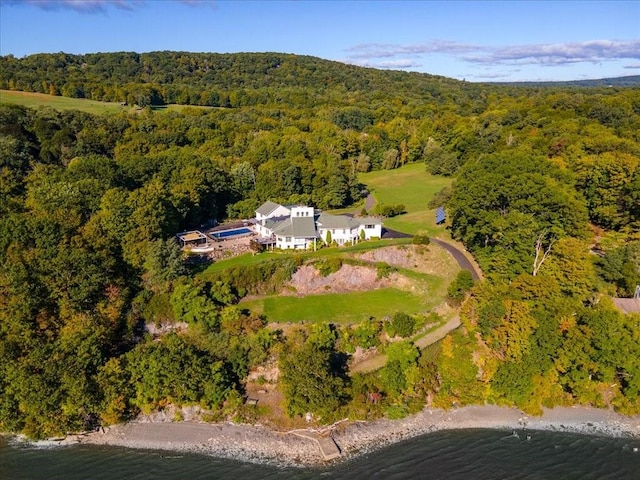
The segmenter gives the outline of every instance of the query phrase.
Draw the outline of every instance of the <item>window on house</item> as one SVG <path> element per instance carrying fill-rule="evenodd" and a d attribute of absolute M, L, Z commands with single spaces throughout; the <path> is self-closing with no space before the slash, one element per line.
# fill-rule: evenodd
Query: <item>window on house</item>
<path fill-rule="evenodd" d="M 370 225 L 365 225 L 365 229 L 374 229 L 375 227 L 375 225 L 368 224 Z"/>
<path fill-rule="evenodd" d="M 285 237 L 285 242 L 291 242 L 291 237 Z"/>

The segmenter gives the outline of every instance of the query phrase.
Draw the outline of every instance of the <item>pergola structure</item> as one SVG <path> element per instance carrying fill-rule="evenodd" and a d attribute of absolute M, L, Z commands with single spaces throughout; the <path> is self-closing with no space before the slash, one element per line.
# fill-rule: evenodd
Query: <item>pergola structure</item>
<path fill-rule="evenodd" d="M 180 242 L 181 247 L 193 246 L 197 246 L 209 243 L 208 242 L 208 237 L 203 233 L 197 230 L 184 232 L 177 234 L 177 237 Z"/>

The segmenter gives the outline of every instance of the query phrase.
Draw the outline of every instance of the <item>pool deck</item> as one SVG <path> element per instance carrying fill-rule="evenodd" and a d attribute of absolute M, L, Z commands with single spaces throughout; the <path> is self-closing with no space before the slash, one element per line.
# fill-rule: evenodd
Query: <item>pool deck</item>
<path fill-rule="evenodd" d="M 237 229 L 242 228 L 248 228 L 252 229 L 252 228 L 255 223 L 255 219 L 246 219 L 248 220 L 237 221 L 229 223 L 222 224 L 207 230 L 209 234 L 222 231 Z"/>

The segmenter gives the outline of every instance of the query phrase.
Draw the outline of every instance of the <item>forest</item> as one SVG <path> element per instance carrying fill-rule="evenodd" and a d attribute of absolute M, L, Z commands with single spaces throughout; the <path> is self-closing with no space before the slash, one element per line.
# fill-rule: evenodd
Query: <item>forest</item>
<path fill-rule="evenodd" d="M 287 413 L 294 418 L 310 411 L 324 422 L 339 418 L 399 418 L 431 402 L 436 406 L 490 402 L 538 413 L 546 406 L 580 404 L 614 408 L 623 413 L 640 413 L 640 328 L 638 314 L 622 315 L 609 297 L 631 297 L 640 281 L 640 87 L 531 86 L 472 84 L 430 75 L 368 69 L 308 57 L 280 54 L 200 54 L 157 52 L 82 55 L 44 54 L 22 58 L 0 57 L 0 88 L 127 103 L 140 108 L 102 115 L 0 104 L 0 430 L 41 438 L 118 422 L 171 404 L 198 405 L 210 413 L 208 419 L 256 420 L 242 402 L 248 371 L 275 358 L 279 363 Z M 420 351 L 411 341 L 381 342 L 383 330 L 408 338 L 417 319 L 403 314 L 345 327 L 328 322 L 302 326 L 288 335 L 268 327 L 266 319 L 242 309 L 238 301 L 250 292 L 278 290 L 299 266 L 296 256 L 205 276 L 184 258 L 174 239 L 176 232 L 214 221 L 248 217 L 266 200 L 332 209 L 358 204 L 366 190 L 358 175 L 374 170 L 393 170 L 418 162 L 432 174 L 453 177 L 453 186 L 424 201 L 447 207 L 450 235 L 464 244 L 481 266 L 485 279 L 473 287 L 463 275 L 450 286 L 450 301 L 460 308 L 463 327 L 436 345 Z M 355 347 L 383 349 L 389 362 L 372 374 L 349 374 L 346 359 Z M 153 340 L 141 327 L 163 319 L 188 323 L 188 330 Z M 152 108 L 165 102 L 209 107 L 172 112 Z"/>

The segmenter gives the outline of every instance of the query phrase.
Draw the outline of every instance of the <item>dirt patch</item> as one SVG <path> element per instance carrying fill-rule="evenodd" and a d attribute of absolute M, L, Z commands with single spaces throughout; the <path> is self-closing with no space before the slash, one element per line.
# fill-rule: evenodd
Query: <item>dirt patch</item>
<path fill-rule="evenodd" d="M 304 265 L 298 269 L 287 286 L 281 294 L 286 295 L 295 295 L 300 296 L 316 294 L 343 293 L 358 291 L 366 291 L 393 286 L 401 289 L 410 287 L 410 282 L 403 276 L 393 273 L 384 278 L 378 278 L 378 272 L 375 267 L 361 266 L 356 266 L 345 264 L 338 271 L 323 277 L 313 265 Z"/>
<path fill-rule="evenodd" d="M 446 276 L 457 269 L 456 265 L 451 256 L 439 247 L 434 245 L 408 245 L 404 246 L 391 246 L 368 251 L 357 256 L 358 259 L 374 263 L 379 262 L 384 262 L 396 267 L 410 269 L 424 273 L 441 276 Z"/>
<path fill-rule="evenodd" d="M 249 373 L 245 386 L 245 393 L 248 401 L 254 401 L 257 408 L 263 412 L 260 418 L 261 425 L 279 430 L 288 430 L 298 428 L 305 428 L 309 426 L 303 418 L 299 417 L 290 418 L 286 413 L 284 396 L 278 388 L 278 381 L 280 373 L 278 365 L 276 361 L 272 360 L 265 365 L 258 366 Z"/>

